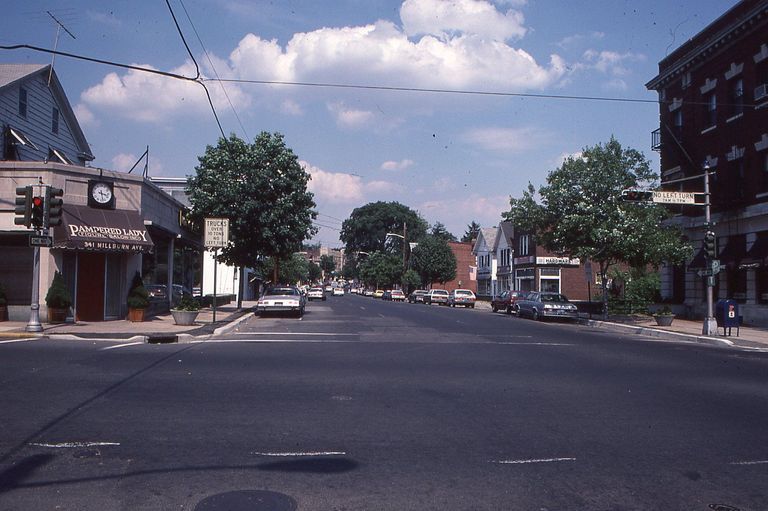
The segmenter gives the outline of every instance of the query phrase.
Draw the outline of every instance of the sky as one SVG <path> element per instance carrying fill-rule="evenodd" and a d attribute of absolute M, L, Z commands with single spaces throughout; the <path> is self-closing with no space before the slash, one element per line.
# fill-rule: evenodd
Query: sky
<path fill-rule="evenodd" d="M 460 238 L 472 220 L 484 227 L 497 226 L 512 197 L 519 197 L 530 181 L 537 187 L 569 156 L 614 137 L 625 146 L 643 151 L 658 171 L 658 155 L 650 150 L 652 131 L 658 127 L 657 95 L 644 87 L 657 74 L 658 62 L 737 3 L 731 0 L 569 0 L 168 0 L 185 39 L 181 37 L 164 0 L 4 0 L 0 28 L 0 45 L 24 44 L 194 77 L 198 65 L 224 132 L 250 141 L 262 131 L 279 132 L 310 174 L 318 214 L 316 242 L 338 248 L 341 223 L 356 208 L 375 201 L 397 201 L 419 212 L 431 225 L 439 221 Z M 149 146 L 149 176 L 193 176 L 199 156 L 222 135 L 202 87 L 197 83 L 59 56 L 53 64 L 96 158 L 90 166 L 128 171 Z M 0 63 L 51 63 L 51 54 L 29 50 L 0 50 Z M 72 34 L 59 29 L 51 14 Z M 567 99 L 576 96 L 605 100 Z"/>

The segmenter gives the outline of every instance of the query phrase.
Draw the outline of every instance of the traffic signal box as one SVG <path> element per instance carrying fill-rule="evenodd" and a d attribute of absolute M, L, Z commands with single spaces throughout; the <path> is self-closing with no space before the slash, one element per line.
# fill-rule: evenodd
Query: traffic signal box
<path fill-rule="evenodd" d="M 31 220 L 33 192 L 32 186 L 28 186 L 24 187 L 16 187 L 15 212 L 14 225 L 22 225 L 28 228 L 30 227 Z"/>
<path fill-rule="evenodd" d="M 653 191 L 633 190 L 623 190 L 621 196 L 622 200 L 629 202 L 651 202 L 653 199 Z"/>
<path fill-rule="evenodd" d="M 703 247 L 705 255 L 708 260 L 715 260 L 717 255 L 716 250 L 716 238 L 715 233 L 711 231 L 707 231 L 704 236 L 703 243 Z"/>
<path fill-rule="evenodd" d="M 48 227 L 53 227 L 61 225 L 62 210 L 63 204 L 63 189 L 48 186 L 46 187 L 45 208 L 45 225 Z"/>

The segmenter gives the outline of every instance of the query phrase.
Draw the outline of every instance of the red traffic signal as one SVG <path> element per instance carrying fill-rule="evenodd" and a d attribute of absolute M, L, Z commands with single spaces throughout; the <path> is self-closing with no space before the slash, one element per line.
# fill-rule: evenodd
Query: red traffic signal
<path fill-rule="evenodd" d="M 44 219 L 44 201 L 43 197 L 36 196 L 32 198 L 31 219 L 31 223 L 36 229 L 40 229 L 43 227 Z"/>
<path fill-rule="evenodd" d="M 623 190 L 621 196 L 622 200 L 629 202 L 651 202 L 653 199 L 653 192 L 649 191 L 637 190 Z"/>

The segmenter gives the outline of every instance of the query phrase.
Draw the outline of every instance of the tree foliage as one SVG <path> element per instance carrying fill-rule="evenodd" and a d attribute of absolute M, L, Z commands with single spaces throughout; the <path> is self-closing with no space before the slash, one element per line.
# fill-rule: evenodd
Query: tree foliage
<path fill-rule="evenodd" d="M 648 160 L 637 150 L 624 148 L 612 137 L 608 143 L 585 148 L 580 157 L 570 157 L 547 177 L 547 184 L 538 190 L 541 203 L 537 202 L 535 189 L 531 184 L 519 199 L 510 199 L 511 210 L 505 216 L 514 223 L 517 229 L 534 234 L 536 243 L 557 254 L 597 262 L 604 286 L 608 268 L 622 262 L 634 267 L 657 266 L 663 262 L 680 263 L 690 255 L 690 247 L 685 243 L 678 228 L 661 224 L 668 215 L 667 209 L 657 205 L 625 202 L 621 198 L 622 189 L 654 186 L 658 177 L 651 169 Z"/>
<path fill-rule="evenodd" d="M 331 274 L 336 268 L 336 264 L 333 256 L 329 255 L 321 255 L 320 260 L 320 267 L 325 273 L 327 275 Z"/>
<path fill-rule="evenodd" d="M 403 240 L 398 237 L 393 237 L 388 241 L 387 233 L 402 234 L 405 226 L 407 241 L 418 240 L 426 234 L 428 225 L 417 213 L 406 206 L 397 202 L 380 202 L 370 203 L 355 209 L 343 223 L 340 238 L 345 243 L 347 255 L 362 251 L 370 253 L 378 252 L 402 253 Z"/>
<path fill-rule="evenodd" d="M 257 267 L 262 257 L 274 257 L 279 260 L 290 258 L 292 253 L 299 250 L 302 242 L 316 232 L 312 223 L 315 217 L 313 194 L 306 189 L 310 176 L 300 165 L 296 155 L 287 147 L 281 134 L 262 132 L 250 145 L 232 133 L 228 139 L 220 138 L 216 146 L 208 146 L 204 155 L 200 156 L 195 176 L 189 177 L 187 189 L 192 207 L 192 218 L 201 224 L 204 217 L 221 217 L 230 219 L 230 245 L 222 249 L 220 257 L 224 262 L 243 267 Z"/>
<path fill-rule="evenodd" d="M 310 263 L 300 254 L 296 253 L 286 258 L 281 260 L 278 268 L 278 277 L 277 282 L 282 284 L 293 285 L 304 282 L 310 281 Z M 275 269 L 275 258 L 270 258 L 265 261 L 264 268 L 267 274 L 272 274 Z"/>
<path fill-rule="evenodd" d="M 401 280 L 402 288 L 404 292 L 409 293 L 414 290 L 420 288 L 422 284 L 421 276 L 416 271 L 412 269 L 408 269 L 403 275 Z"/>
<path fill-rule="evenodd" d="M 468 242 L 472 241 L 478 237 L 481 227 L 476 221 L 472 220 L 470 224 L 468 224 L 467 229 L 461 239 L 462 242 Z"/>
<path fill-rule="evenodd" d="M 435 282 L 444 283 L 454 279 L 456 275 L 457 262 L 454 254 L 446 240 L 432 235 L 427 235 L 420 241 L 418 246 L 412 252 L 411 261 L 414 268 L 419 274 L 423 283 L 428 284 Z"/>
<path fill-rule="evenodd" d="M 316 282 L 320 280 L 322 276 L 322 271 L 319 265 L 313 262 L 308 262 L 309 280 L 312 282 Z"/>
<path fill-rule="evenodd" d="M 438 221 L 431 227 L 429 234 L 437 238 L 442 239 L 446 241 L 457 241 L 456 236 L 449 232 L 444 224 Z"/>
<path fill-rule="evenodd" d="M 402 261 L 396 256 L 379 251 L 373 253 L 368 257 L 361 261 L 359 265 L 359 278 L 369 285 L 373 285 L 379 288 L 385 287 L 391 288 L 395 282 L 399 282 L 402 274 Z"/>

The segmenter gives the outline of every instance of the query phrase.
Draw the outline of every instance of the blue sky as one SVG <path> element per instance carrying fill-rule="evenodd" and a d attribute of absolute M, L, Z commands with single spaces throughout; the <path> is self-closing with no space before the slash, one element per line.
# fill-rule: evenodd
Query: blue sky
<path fill-rule="evenodd" d="M 606 0 L 588 1 L 482 0 L 274 0 L 170 0 L 174 11 L 204 77 L 253 80 L 656 100 L 643 85 L 656 75 L 658 61 L 736 4 L 732 1 Z M 235 83 L 206 82 L 225 131 L 249 140 L 261 131 L 281 132 L 311 174 L 321 229 L 315 240 L 339 247 L 338 228 L 354 208 L 375 200 L 397 200 L 420 212 L 430 223 L 440 221 L 459 237 L 473 219 L 485 227 L 496 225 L 511 196 L 518 196 L 529 181 L 539 186 L 564 157 L 614 136 L 623 144 L 643 151 L 658 169 L 658 156 L 650 150 L 650 132 L 659 126 L 657 104 L 620 102 Z M 54 65 L 95 155 L 93 166 L 126 171 L 150 145 L 150 176 L 182 176 L 192 174 L 198 157 L 220 134 L 200 85 L 59 57 Z M 0 44 L 27 44 L 53 49 L 57 27 L 46 11 L 55 15 L 76 37 L 60 34 L 58 48 L 62 51 L 193 76 L 195 71 L 164 1 L 72 1 L 6 0 L 0 22 Z M 49 63 L 51 56 L 28 50 L 0 51 L 0 63 Z"/>

